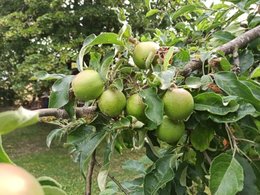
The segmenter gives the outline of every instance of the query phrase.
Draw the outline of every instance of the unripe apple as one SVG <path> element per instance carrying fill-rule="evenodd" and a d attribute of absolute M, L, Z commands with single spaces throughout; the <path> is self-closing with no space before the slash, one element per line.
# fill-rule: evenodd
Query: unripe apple
<path fill-rule="evenodd" d="M 127 99 L 126 110 L 128 114 L 133 116 L 140 121 L 145 121 L 146 119 L 145 111 L 145 107 L 146 107 L 143 101 L 141 96 L 137 93 L 132 95 Z"/>
<path fill-rule="evenodd" d="M 97 98 L 101 95 L 104 90 L 104 83 L 98 72 L 94 71 L 96 70 L 87 69 L 89 70 L 85 70 L 76 75 L 72 82 L 72 89 L 74 93 L 76 98 L 83 101 L 87 101 L 92 100 Z"/>
<path fill-rule="evenodd" d="M 164 109 L 167 116 L 172 120 L 184 120 L 188 118 L 192 112 L 194 107 L 194 101 L 192 96 L 187 90 L 178 88 L 174 88 L 176 89 L 169 90 L 166 92 L 163 98 L 164 105 Z"/>
<path fill-rule="evenodd" d="M 103 92 L 98 101 L 98 106 L 101 112 L 106 115 L 111 117 L 115 117 L 119 115 L 122 112 L 126 105 L 126 99 L 124 94 L 120 91 L 116 89 L 107 89 L 107 90 Z"/>
<path fill-rule="evenodd" d="M 168 143 L 169 144 L 173 144 L 177 142 L 183 135 L 185 130 L 185 126 L 183 122 L 184 121 L 173 121 L 171 120 L 166 116 L 165 115 L 161 124 L 156 131 L 158 139 L 159 139 Z"/>
<path fill-rule="evenodd" d="M 0 163 L 0 195 L 44 195 L 43 189 L 42 188 L 35 177 L 22 168 L 11 164 L 4 163 Z"/>
<path fill-rule="evenodd" d="M 147 68 L 146 67 L 146 63 L 145 65 L 146 60 L 151 52 L 151 55 L 155 55 L 155 54 L 159 48 L 159 45 L 156 43 L 151 41 L 149 42 L 141 42 L 136 45 L 134 49 L 133 56 L 134 63 L 140 68 L 143 69 Z"/>

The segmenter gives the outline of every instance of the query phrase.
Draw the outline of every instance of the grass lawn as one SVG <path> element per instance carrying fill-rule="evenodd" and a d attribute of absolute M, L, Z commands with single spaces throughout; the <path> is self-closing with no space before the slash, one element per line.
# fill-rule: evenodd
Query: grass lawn
<path fill-rule="evenodd" d="M 68 153 L 61 145 L 55 145 L 49 149 L 46 145 L 45 141 L 48 134 L 55 126 L 43 123 L 38 123 L 38 124 L 21 129 L 19 129 L 7 135 L 3 136 L 3 143 L 7 152 L 13 161 L 18 165 L 25 168 L 37 177 L 44 176 L 49 176 L 55 179 L 62 184 L 64 190 L 70 195 L 80 195 L 84 194 L 84 180 L 80 173 L 78 164 L 73 162 Z M 121 166 L 124 161 L 130 159 L 137 159 L 144 155 L 144 151 L 133 151 L 125 150 L 124 154 L 122 155 L 115 153 L 111 165 L 111 173 L 117 180 L 121 181 L 125 179 L 129 179 L 134 177 L 133 172 L 123 170 Z M 92 194 L 99 194 L 96 180 L 94 180 Z M 99 169 L 96 166 L 94 173 L 94 178 L 96 178 Z M 98 154 L 97 159 L 103 158 Z"/>

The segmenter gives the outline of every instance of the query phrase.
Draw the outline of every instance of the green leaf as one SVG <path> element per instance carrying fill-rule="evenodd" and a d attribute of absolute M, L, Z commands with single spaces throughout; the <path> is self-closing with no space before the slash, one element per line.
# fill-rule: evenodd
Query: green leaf
<path fill-rule="evenodd" d="M 148 68 L 149 68 L 151 64 L 152 64 L 155 57 L 156 53 L 155 53 L 151 51 L 148 55 L 145 61 L 145 67 Z"/>
<path fill-rule="evenodd" d="M 125 189 L 126 188 L 129 192 L 130 190 L 130 194 L 133 195 L 144 195 L 144 191 L 143 186 L 144 179 L 143 177 L 140 177 L 136 178 L 130 181 L 126 181 L 122 182 L 122 187 L 123 185 Z"/>
<path fill-rule="evenodd" d="M 256 184 L 257 185 L 259 192 L 260 190 L 260 161 L 255 160 L 257 161 L 252 161 L 251 164 L 252 167 L 256 176 L 256 181 L 257 179 Z"/>
<path fill-rule="evenodd" d="M 184 49 L 180 49 L 180 52 L 176 53 L 174 56 L 174 66 L 179 67 L 185 67 L 183 66 L 187 64 L 186 63 L 190 60 L 190 55 L 189 51 Z"/>
<path fill-rule="evenodd" d="M 185 151 L 183 160 L 192 165 L 195 165 L 197 160 L 197 155 L 194 149 L 190 147 L 186 150 L 188 151 Z"/>
<path fill-rule="evenodd" d="M 196 89 L 200 88 L 202 84 L 201 82 L 201 78 L 192 76 L 187 78 L 186 77 L 185 84 L 186 85 L 190 88 Z"/>
<path fill-rule="evenodd" d="M 212 55 L 212 51 L 208 51 L 201 49 L 200 50 L 200 58 L 203 64 L 204 63 L 205 63 L 206 60 L 210 59 L 210 58 Z"/>
<path fill-rule="evenodd" d="M 157 9 L 151 9 L 146 13 L 146 17 L 148 17 L 153 16 L 153 15 L 158 13 L 159 12 L 161 11 Z"/>
<path fill-rule="evenodd" d="M 230 155 L 223 153 L 218 156 L 213 160 L 211 165 L 210 168 L 210 179 L 209 186 L 212 194 L 219 195 L 235 195 L 235 194 L 243 189 L 244 179 L 244 175 L 242 166 L 241 166 L 237 160 Z"/>
<path fill-rule="evenodd" d="M 149 11 L 151 9 L 150 0 L 145 0 L 145 5 Z"/>
<path fill-rule="evenodd" d="M 146 149 L 146 154 L 149 159 L 154 162 L 158 160 L 159 159 L 159 155 L 156 150 L 154 145 L 152 144 L 150 140 L 148 140 L 148 144 L 146 141 L 144 144 L 144 145 Z"/>
<path fill-rule="evenodd" d="M 250 21 L 249 26 L 251 28 L 253 28 L 260 24 L 260 16 L 256 16 Z"/>
<path fill-rule="evenodd" d="M 69 93 L 70 85 L 74 77 L 73 75 L 70 75 L 58 80 L 54 83 L 52 87 L 52 91 L 50 95 L 49 103 L 49 107 L 52 108 L 59 108 L 65 105 L 69 102 Z"/>
<path fill-rule="evenodd" d="M 231 33 L 226 31 L 219 31 L 215 32 L 212 36 L 214 37 L 219 41 L 224 44 L 225 43 L 230 41 L 236 37 Z"/>
<path fill-rule="evenodd" d="M 85 54 L 89 52 L 92 46 L 102 44 L 114 44 L 122 46 L 124 45 L 123 41 L 120 41 L 119 38 L 118 34 L 105 32 L 103 33 L 101 33 L 97 36 L 93 34 L 88 36 L 83 45 L 83 46 L 80 51 L 78 57 L 77 64 L 78 62 L 78 67 L 79 71 L 82 71 L 83 69 L 83 58 Z"/>
<path fill-rule="evenodd" d="M 229 61 L 224 57 L 222 58 L 221 59 L 220 64 L 221 68 L 225 71 L 230 71 L 231 69 L 231 65 Z"/>
<path fill-rule="evenodd" d="M 95 69 L 93 70 L 99 71 L 101 65 L 100 62 L 101 58 L 101 54 L 97 52 L 90 52 L 90 56 L 89 67 Z"/>
<path fill-rule="evenodd" d="M 152 88 L 148 88 L 140 92 L 140 94 L 142 97 L 146 106 L 145 113 L 148 119 L 149 119 L 155 123 L 157 125 L 161 124 L 163 117 L 163 105 L 162 101 L 158 96 L 156 92 L 156 89 Z"/>
<path fill-rule="evenodd" d="M 137 160 L 128 160 L 124 162 L 122 166 L 122 167 L 124 170 L 133 171 L 139 173 L 141 173 L 143 176 L 145 173 L 145 169 L 144 164 Z"/>
<path fill-rule="evenodd" d="M 95 149 L 96 149 L 106 136 L 108 132 L 107 131 L 106 129 L 103 129 L 99 131 L 94 133 L 87 141 L 85 141 L 81 144 L 80 151 L 81 151 L 80 158 L 80 168 L 83 175 L 85 175 L 86 166 L 88 162 L 91 157 L 91 156 Z"/>
<path fill-rule="evenodd" d="M 209 148 L 210 143 L 214 137 L 214 134 L 215 132 L 212 126 L 207 126 L 200 124 L 193 130 L 192 131 L 190 136 L 191 142 L 192 144 L 195 149 L 200 151 L 201 152 L 202 152 Z"/>
<path fill-rule="evenodd" d="M 110 9 L 113 10 L 116 12 L 118 21 L 121 23 L 125 23 L 127 19 L 126 12 L 127 11 L 123 8 L 117 7 L 113 8 Z"/>
<path fill-rule="evenodd" d="M 252 115 L 250 116 L 256 117 L 260 115 L 252 105 L 248 103 L 240 103 L 239 109 L 236 112 L 227 114 L 227 115 L 222 116 L 218 115 L 209 115 L 209 118 L 213 120 L 214 122 L 221 123 L 231 123 L 236 122 L 248 115 Z"/>
<path fill-rule="evenodd" d="M 245 195 L 254 194 L 258 194 L 259 192 L 256 185 L 256 176 L 253 169 L 249 163 L 246 159 L 239 156 L 236 156 L 237 161 L 238 161 L 243 168 L 244 174 L 244 183 L 243 190 L 237 194 L 240 195 Z"/>
<path fill-rule="evenodd" d="M 144 129 L 140 129 L 135 131 L 137 132 L 134 134 L 133 141 L 134 148 L 137 149 L 137 150 L 142 148 L 143 147 L 145 143 L 145 139 L 147 131 Z"/>
<path fill-rule="evenodd" d="M 121 119 L 117 121 L 112 124 L 112 129 L 116 130 L 125 128 L 129 128 L 131 126 L 131 122 L 130 122 L 129 118 L 121 118 Z"/>
<path fill-rule="evenodd" d="M 157 160 L 153 165 L 149 172 L 145 175 L 144 182 L 144 194 L 147 195 L 153 195 L 157 194 L 157 191 L 164 186 L 170 181 L 173 179 L 175 174 L 173 169 L 175 168 L 177 161 L 178 156 L 174 155 L 167 155 Z"/>
<path fill-rule="evenodd" d="M 43 190 L 45 195 L 67 195 L 67 193 L 61 189 L 53 186 L 42 186 Z"/>
<path fill-rule="evenodd" d="M 97 177 L 98 185 L 98 186 L 101 192 L 105 190 L 107 178 L 109 170 L 111 158 L 114 151 L 115 145 L 115 141 L 117 137 L 118 133 L 118 130 L 117 133 L 112 133 L 109 138 L 106 145 L 104 152 L 104 156 L 103 163 L 102 167 L 101 167 Z"/>
<path fill-rule="evenodd" d="M 260 77 L 260 66 L 258 66 L 258 67 L 254 69 L 254 70 L 251 74 L 250 76 L 253 80 L 253 78 L 257 78 Z"/>
<path fill-rule="evenodd" d="M 179 49 L 173 46 L 171 47 L 170 47 L 166 54 L 164 58 L 163 69 L 165 71 L 167 70 L 169 65 L 170 65 L 170 62 L 174 53 L 178 53 L 177 52 Z"/>
<path fill-rule="evenodd" d="M 124 81 L 120 78 L 116 78 L 118 79 L 113 80 L 113 82 L 110 86 L 110 87 L 115 88 L 120 91 L 122 91 L 124 87 L 123 82 Z"/>
<path fill-rule="evenodd" d="M 18 128 L 20 128 L 34 124 L 38 122 L 39 120 L 39 116 L 37 111 L 33 111 L 27 110 L 22 107 L 21 106 L 18 110 L 14 111 L 8 111 L 0 113 L 0 135 L 2 134 L 6 134 Z"/>
<path fill-rule="evenodd" d="M 74 96 L 70 98 L 69 101 L 65 106 L 64 104 L 64 109 L 68 114 L 69 118 L 74 119 L 72 118 L 76 118 L 76 111 L 75 106 L 76 108 L 76 103 L 77 103 Z"/>
<path fill-rule="evenodd" d="M 213 114 L 218 115 L 225 115 L 229 113 L 230 112 L 234 112 L 238 110 L 239 106 L 239 105 L 236 101 L 237 98 L 233 96 L 228 96 L 233 99 L 229 99 L 227 103 L 225 100 L 227 100 L 227 99 L 218 94 L 211 92 L 207 92 L 199 94 L 193 98 L 195 103 L 194 109 L 200 111 L 206 111 Z"/>
<path fill-rule="evenodd" d="M 75 126 L 77 127 L 73 128 L 72 132 L 69 133 L 67 137 L 66 144 L 65 142 L 64 147 L 69 148 L 70 153 L 74 161 L 77 162 L 79 161 L 79 158 L 82 151 L 82 146 L 83 148 L 85 143 L 86 144 L 90 138 L 92 138 L 95 133 L 95 127 L 90 125 L 82 124 L 84 125 Z"/>
<path fill-rule="evenodd" d="M 97 179 L 98 186 L 101 192 L 103 192 L 106 188 L 107 177 L 109 172 L 108 168 L 106 168 L 102 167 L 98 174 Z"/>
<path fill-rule="evenodd" d="M 38 178 L 37 177 L 38 182 L 42 185 L 40 186 L 52 186 L 60 188 L 62 188 L 61 184 L 59 183 L 54 179 L 50 177 L 46 176 L 42 176 Z"/>
<path fill-rule="evenodd" d="M 92 137 L 95 132 L 95 127 L 90 125 L 82 124 L 84 125 L 80 125 L 74 128 L 72 132 L 71 131 L 67 137 L 67 143 L 65 144 L 76 145 L 78 146 L 76 147 L 80 147 L 83 142 L 86 141 L 86 142 Z"/>
<path fill-rule="evenodd" d="M 58 140 L 60 142 L 62 138 L 66 133 L 66 131 L 62 128 L 57 128 L 59 129 L 55 129 L 51 131 L 48 135 L 46 139 L 46 143 L 47 147 L 51 148 L 50 147 L 51 145 L 54 140 Z"/>
<path fill-rule="evenodd" d="M 247 71 L 254 63 L 254 56 L 252 52 L 253 51 L 246 50 L 244 51 L 243 52 L 243 53 L 239 55 L 239 62 L 241 73 L 243 73 Z"/>
<path fill-rule="evenodd" d="M 118 34 L 119 34 L 119 40 L 122 40 L 124 38 L 128 38 L 132 36 L 132 29 L 130 25 L 126 22 L 124 22 L 124 23 Z"/>
<path fill-rule="evenodd" d="M 84 66 L 83 62 L 83 58 L 85 54 L 89 52 L 92 46 L 91 43 L 96 39 L 96 35 L 94 34 L 89 35 L 86 39 L 85 39 L 82 47 L 80 51 L 77 59 L 77 63 L 78 69 L 79 71 L 83 71 L 83 66 Z"/>
<path fill-rule="evenodd" d="M 213 80 L 211 76 L 209 75 L 203 75 L 201 78 L 201 82 L 200 80 L 202 87 L 203 90 L 207 90 L 208 89 L 208 85 L 214 82 L 213 81 Z"/>
<path fill-rule="evenodd" d="M 221 89 L 229 95 L 234 95 L 242 98 L 246 101 L 254 105 L 257 110 L 260 111 L 260 100 L 259 100 L 256 98 L 255 97 L 250 89 L 244 84 L 240 81 L 238 79 L 234 73 L 230 72 L 219 72 L 214 75 L 214 76 L 216 83 Z"/>
<path fill-rule="evenodd" d="M 160 80 L 161 86 L 160 84 L 160 89 L 165 90 L 169 88 L 171 86 L 173 78 L 174 78 L 176 69 L 174 67 L 165 71 L 159 72 L 153 72 L 153 73 L 156 77 L 156 78 Z"/>
<path fill-rule="evenodd" d="M 5 151 L 2 144 L 2 139 L 0 134 L 0 163 L 12 163 L 11 159 L 9 157 Z"/>
<path fill-rule="evenodd" d="M 252 93 L 255 97 L 255 98 L 260 100 L 260 85 L 258 83 L 248 79 L 249 80 L 240 81 L 247 86 L 251 91 Z"/>
<path fill-rule="evenodd" d="M 108 75 L 110 65 L 113 63 L 114 55 L 114 53 L 110 53 L 106 55 L 103 60 L 101 66 L 100 74 L 102 78 L 104 81 L 107 80 L 107 73 Z"/>
<path fill-rule="evenodd" d="M 40 71 L 33 74 L 35 75 L 31 77 L 30 80 L 55 80 L 60 79 L 66 76 L 63 74 L 50 74 L 45 71 Z"/>
<path fill-rule="evenodd" d="M 186 5 L 182 7 L 175 12 L 171 15 L 172 20 L 174 20 L 180 16 L 186 13 L 189 13 L 195 11 L 197 7 L 196 5 L 193 5 L 189 4 L 191 5 Z"/>
<path fill-rule="evenodd" d="M 187 174 L 188 166 L 186 166 L 183 170 L 180 176 L 180 185 L 184 187 L 188 186 L 187 185 Z"/>

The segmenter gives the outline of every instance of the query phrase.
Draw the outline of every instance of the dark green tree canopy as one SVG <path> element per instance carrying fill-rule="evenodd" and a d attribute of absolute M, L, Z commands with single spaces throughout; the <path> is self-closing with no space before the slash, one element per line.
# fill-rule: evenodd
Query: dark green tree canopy
<path fill-rule="evenodd" d="M 79 164 L 80 171 L 86 180 L 85 194 L 91 194 L 94 167 L 99 168 L 97 183 L 102 194 L 115 194 L 120 191 L 125 194 L 156 195 L 203 194 L 226 195 L 245 194 L 260 194 L 260 65 L 259 45 L 260 33 L 260 9 L 259 0 L 231 0 L 223 1 L 184 0 L 104 1 L 47 1 L 26 0 L 17 4 L 6 1 L 2 5 L 14 7 L 5 10 L 0 20 L 1 56 L 1 89 L 10 99 L 15 94 L 20 98 L 26 99 L 26 92 L 39 96 L 43 90 L 50 90 L 49 107 L 32 111 L 22 107 L 17 110 L 0 113 L 0 162 L 11 162 L 1 145 L 1 136 L 19 128 L 36 123 L 46 116 L 54 116 L 51 122 L 58 126 L 47 136 L 46 143 L 49 148 L 54 141 L 62 142 L 75 162 Z M 121 153 L 127 148 L 133 150 L 145 149 L 147 159 L 126 161 L 122 168 L 136 173 L 133 179 L 125 181 L 117 181 L 111 174 L 110 164 L 115 151 Z M 75 66 L 80 73 L 75 76 L 70 73 L 65 64 L 76 60 Z M 109 185 L 109 178 L 117 185 Z M 99 153 L 103 155 L 102 159 L 95 157 Z"/>
<path fill-rule="evenodd" d="M 1 94 L 7 102 L 7 99 L 11 101 L 16 99 L 25 100 L 27 95 L 31 93 L 41 94 L 45 89 L 48 83 L 44 83 L 41 87 L 27 80 L 37 71 L 45 71 L 50 72 L 55 70 L 58 73 L 64 73 L 68 72 L 67 67 L 67 63 L 76 60 L 77 53 L 83 42 L 86 36 L 92 33 L 98 34 L 103 31 L 118 31 L 120 26 L 115 11 L 111 8 L 122 6 L 122 2 L 108 0 L 104 1 L 76 0 L 70 0 L 66 1 L 60 0 L 30 0 L 26 1 L 20 0 L 15 1 L 1 0 L 0 5 L 0 78 Z M 140 6 L 141 2 L 136 4 Z M 137 6 L 133 8 L 139 9 Z"/>
<path fill-rule="evenodd" d="M 37 72 L 41 71 L 61 73 L 68 73 L 68 64 L 72 61 L 76 61 L 77 54 L 85 38 L 89 35 L 93 33 L 97 35 L 101 32 L 118 32 L 122 25 L 127 22 L 130 26 L 134 36 L 143 41 L 153 39 L 157 41 L 162 45 L 183 47 L 186 52 L 182 59 L 186 62 L 189 58 L 186 48 L 191 48 L 193 53 L 202 48 L 214 48 L 235 37 L 245 31 L 247 27 L 251 28 L 259 24 L 259 17 L 255 9 L 252 5 L 256 5 L 257 0 L 250 0 L 241 2 L 237 1 L 228 1 L 207 7 L 204 3 L 198 0 L 186 1 L 170 1 L 166 0 L 154 1 L 143 1 L 135 0 L 131 1 L 109 0 L 100 1 L 96 0 L 18 0 L 14 1 L 4 0 L 0 0 L 0 68 L 1 104 L 4 104 L 3 100 L 11 102 L 16 99 L 23 101 L 33 94 L 40 96 L 43 92 L 47 90 L 50 81 L 41 81 L 42 84 L 28 80 Z M 244 22 L 242 27 L 236 19 L 244 14 L 247 14 L 247 18 Z M 259 38 L 255 43 L 259 43 Z"/>

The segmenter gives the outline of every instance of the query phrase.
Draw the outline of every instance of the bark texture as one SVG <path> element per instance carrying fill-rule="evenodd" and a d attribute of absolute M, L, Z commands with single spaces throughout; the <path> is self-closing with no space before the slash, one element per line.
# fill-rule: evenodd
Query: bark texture
<path fill-rule="evenodd" d="M 65 110 L 64 109 L 48 108 L 46 109 L 42 109 L 36 110 L 39 112 L 39 116 L 42 117 L 49 116 L 53 116 L 57 118 L 61 118 L 66 119 L 64 118 L 69 118 L 69 116 Z M 77 107 L 76 110 L 76 115 L 77 117 L 81 117 L 89 115 L 95 111 L 96 110 L 96 106 L 93 106 L 89 107 Z"/>
<path fill-rule="evenodd" d="M 225 53 L 226 55 L 229 54 L 233 53 L 234 50 L 237 49 L 243 48 L 249 43 L 257 38 L 259 38 L 260 36 L 260 26 L 258 26 L 248 31 L 232 40 L 221 46 L 213 50 L 216 51 L 221 51 Z M 186 77 L 190 75 L 193 71 L 198 69 L 202 67 L 202 61 L 198 59 L 192 59 L 184 68 L 180 73 L 182 76 Z"/>

